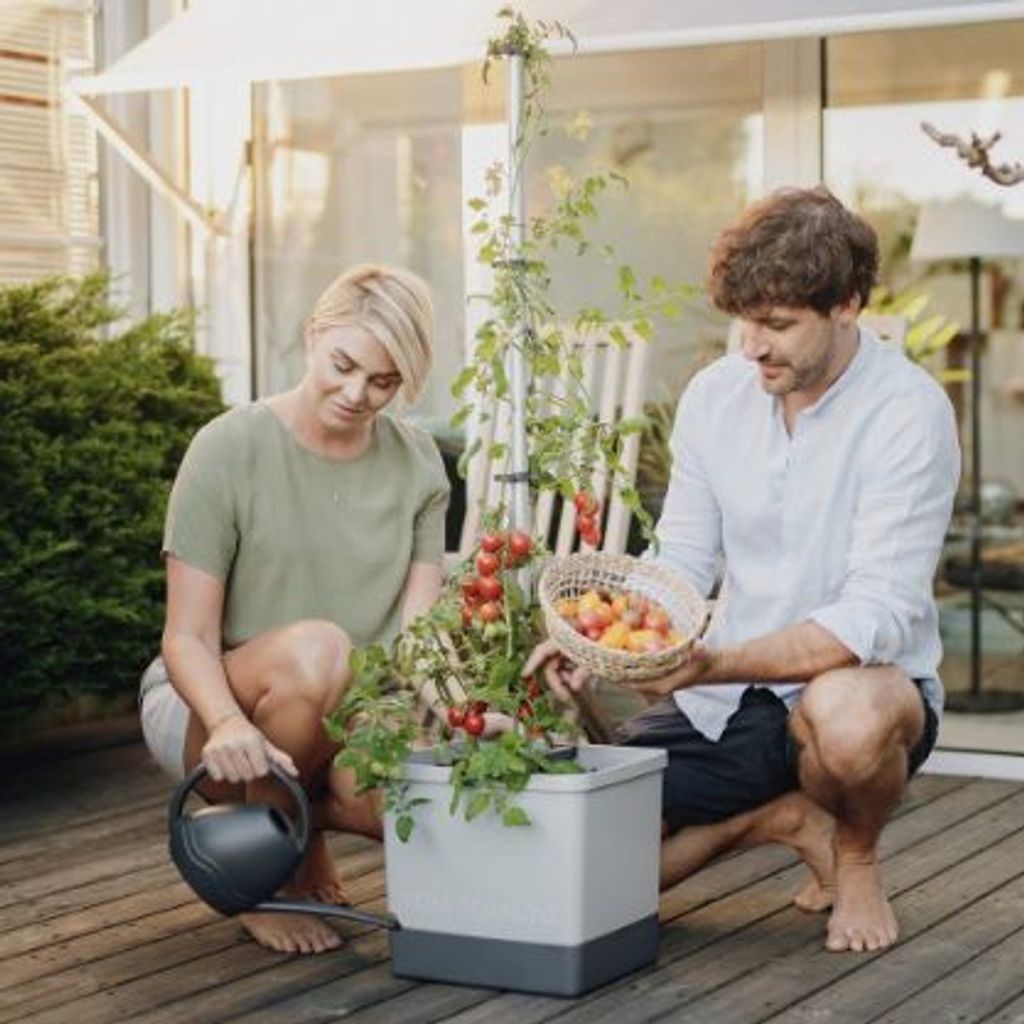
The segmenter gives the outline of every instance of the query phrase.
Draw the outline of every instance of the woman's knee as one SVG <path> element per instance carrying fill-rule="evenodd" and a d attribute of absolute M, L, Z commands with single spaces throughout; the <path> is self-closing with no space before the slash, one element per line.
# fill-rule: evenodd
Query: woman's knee
<path fill-rule="evenodd" d="M 349 681 L 349 656 L 353 646 L 346 632 L 332 622 L 320 620 L 304 620 L 290 625 L 282 631 L 273 669 L 268 678 L 268 694 L 290 701 L 299 700 L 311 705 L 319 713 L 329 713 L 336 705 Z"/>

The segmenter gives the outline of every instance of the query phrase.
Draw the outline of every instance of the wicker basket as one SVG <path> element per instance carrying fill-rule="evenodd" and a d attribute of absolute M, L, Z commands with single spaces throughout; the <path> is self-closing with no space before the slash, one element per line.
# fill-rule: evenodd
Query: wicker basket
<path fill-rule="evenodd" d="M 629 556 L 594 553 L 579 553 L 552 560 L 545 569 L 539 583 L 539 597 L 549 636 L 569 659 L 592 674 L 614 682 L 649 679 L 667 674 L 681 664 L 694 641 L 702 633 L 707 621 L 707 604 L 691 585 L 654 563 Z M 590 590 L 636 592 L 660 604 L 669 615 L 673 628 L 685 638 L 680 643 L 657 652 L 639 653 L 604 647 L 577 632 L 556 610 L 556 602 L 565 598 L 577 598 Z"/>

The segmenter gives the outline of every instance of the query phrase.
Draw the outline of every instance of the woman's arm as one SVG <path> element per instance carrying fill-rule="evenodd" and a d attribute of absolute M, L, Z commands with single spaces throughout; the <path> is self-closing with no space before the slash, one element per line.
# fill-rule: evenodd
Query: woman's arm
<path fill-rule="evenodd" d="M 429 609 L 441 594 L 444 578 L 444 572 L 441 565 L 427 562 L 414 562 L 409 569 L 404 586 L 401 601 L 401 626 L 404 630 L 416 617 Z"/>
<path fill-rule="evenodd" d="M 290 756 L 272 745 L 249 720 L 232 692 L 221 658 L 221 623 L 224 601 L 224 585 L 220 579 L 169 554 L 166 559 L 167 575 L 167 609 L 162 644 L 162 653 L 173 685 L 203 725 L 208 737 L 202 752 L 202 760 L 214 781 L 245 782 L 267 774 L 269 758 L 294 775 L 296 770 Z"/>
<path fill-rule="evenodd" d="M 224 586 L 221 580 L 169 554 L 166 559 L 167 579 L 167 602 L 165 626 L 162 641 L 162 653 L 175 687 L 200 720 L 208 733 L 222 721 L 243 713 L 232 693 L 222 664 L 220 627 L 224 602 Z"/>

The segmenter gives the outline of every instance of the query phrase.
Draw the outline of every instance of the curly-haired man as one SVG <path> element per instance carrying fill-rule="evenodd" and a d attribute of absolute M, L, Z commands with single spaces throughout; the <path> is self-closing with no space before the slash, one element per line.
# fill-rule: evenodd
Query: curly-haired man
<path fill-rule="evenodd" d="M 663 808 L 662 884 L 672 885 L 727 849 L 769 842 L 784 842 L 802 854 L 814 876 L 795 898 L 802 910 L 830 910 L 827 949 L 865 951 L 887 947 L 897 938 L 897 922 L 883 890 L 877 858 L 878 838 L 907 784 L 934 745 L 943 698 L 937 672 L 941 652 L 932 584 L 958 481 L 960 461 L 954 417 L 947 396 L 927 373 L 857 323 L 878 271 L 875 231 L 824 189 L 779 191 L 753 206 L 722 234 L 711 255 L 710 294 L 717 307 L 738 319 L 743 350 L 719 359 L 696 376 L 681 399 L 672 438 L 673 472 L 658 530 L 661 560 L 707 594 L 722 580 L 708 634 L 681 669 L 642 686 L 652 705 L 623 726 L 620 742 L 668 749 Z M 584 680 L 545 646 L 527 668 L 547 658 L 546 676 L 555 691 L 581 686 Z"/>

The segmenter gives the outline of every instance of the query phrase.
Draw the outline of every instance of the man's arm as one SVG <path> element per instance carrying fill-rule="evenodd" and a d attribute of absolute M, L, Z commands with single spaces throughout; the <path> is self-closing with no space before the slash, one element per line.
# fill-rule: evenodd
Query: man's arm
<path fill-rule="evenodd" d="M 706 379 L 698 375 L 683 394 L 677 410 L 670 443 L 672 466 L 669 484 L 657 526 L 658 550 L 656 561 L 687 579 L 704 596 L 710 594 L 715 582 L 722 545 L 722 519 L 720 505 L 714 493 L 701 440 L 707 440 L 708 430 L 704 397 Z"/>
<path fill-rule="evenodd" d="M 695 685 L 737 682 L 800 682 L 807 681 L 829 670 L 859 664 L 857 656 L 825 628 L 808 620 L 735 646 L 711 649 L 701 644 L 696 645 L 685 663 L 668 675 L 658 679 L 632 684 L 631 688 L 651 697 L 663 697 L 676 690 Z"/>

